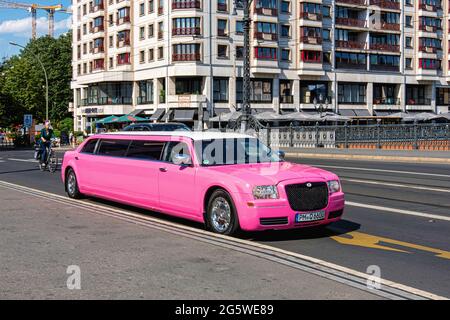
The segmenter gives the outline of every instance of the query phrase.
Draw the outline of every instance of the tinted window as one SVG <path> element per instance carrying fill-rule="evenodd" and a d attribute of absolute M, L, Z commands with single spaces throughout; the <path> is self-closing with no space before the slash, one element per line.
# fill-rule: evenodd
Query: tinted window
<path fill-rule="evenodd" d="M 173 131 L 177 130 L 182 131 L 190 131 L 190 130 L 186 125 L 182 124 L 154 124 L 153 127 L 153 131 Z"/>
<path fill-rule="evenodd" d="M 81 152 L 84 153 L 94 153 L 96 144 L 97 144 L 98 139 L 92 139 L 88 141 L 87 142 L 83 148 Z"/>
<path fill-rule="evenodd" d="M 160 160 L 161 154 L 164 146 L 164 142 L 144 141 L 132 141 L 128 150 L 127 157 L 142 159 L 155 160 Z"/>
<path fill-rule="evenodd" d="M 189 149 L 187 144 L 182 142 L 168 142 L 165 147 L 162 159 L 163 161 L 173 163 L 172 159 L 174 155 L 179 154 L 183 154 L 190 155 Z"/>
<path fill-rule="evenodd" d="M 100 145 L 98 149 L 97 154 L 102 155 L 121 157 L 125 156 L 126 153 L 130 142 L 129 140 L 116 140 L 110 139 L 112 140 L 101 140 Z"/>

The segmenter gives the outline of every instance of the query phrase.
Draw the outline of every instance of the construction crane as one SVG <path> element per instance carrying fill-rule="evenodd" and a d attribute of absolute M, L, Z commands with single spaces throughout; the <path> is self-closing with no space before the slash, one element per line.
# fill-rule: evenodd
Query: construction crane
<path fill-rule="evenodd" d="M 45 10 L 48 14 L 48 35 L 53 38 L 54 32 L 54 13 L 58 11 L 66 13 L 71 13 L 70 9 L 64 8 L 61 4 L 55 5 L 44 5 L 25 3 L 21 3 L 12 1 L 4 0 L 0 0 L 0 8 L 21 9 L 25 9 L 31 13 L 32 21 L 32 39 L 36 39 L 37 29 L 36 23 L 37 19 L 37 10 Z"/>

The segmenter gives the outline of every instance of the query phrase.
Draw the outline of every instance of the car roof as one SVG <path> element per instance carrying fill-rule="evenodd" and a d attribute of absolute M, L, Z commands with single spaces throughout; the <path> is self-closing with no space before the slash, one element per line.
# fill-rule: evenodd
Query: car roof
<path fill-rule="evenodd" d="M 202 140 L 225 139 L 250 138 L 255 138 L 249 135 L 239 133 L 225 132 L 213 132 L 191 131 L 175 131 L 171 132 L 167 131 L 119 131 L 121 132 L 102 133 L 98 135 L 105 136 L 119 136 L 123 135 L 128 136 L 170 136 L 185 137 L 189 138 L 193 140 Z"/>

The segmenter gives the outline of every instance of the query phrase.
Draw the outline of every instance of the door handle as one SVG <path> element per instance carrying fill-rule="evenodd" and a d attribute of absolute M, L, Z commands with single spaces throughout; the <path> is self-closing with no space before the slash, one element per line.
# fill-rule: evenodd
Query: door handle
<path fill-rule="evenodd" d="M 158 169 L 162 172 L 167 172 L 167 168 L 163 167 L 161 167 Z"/>

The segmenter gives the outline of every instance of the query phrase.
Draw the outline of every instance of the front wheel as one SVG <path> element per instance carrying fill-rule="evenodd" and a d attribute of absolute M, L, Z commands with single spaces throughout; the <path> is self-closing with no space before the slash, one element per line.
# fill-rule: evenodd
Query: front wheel
<path fill-rule="evenodd" d="M 239 223 L 238 218 L 234 204 L 230 196 L 226 191 L 222 190 L 215 190 L 211 196 L 208 202 L 206 217 L 206 225 L 209 230 L 216 233 L 227 235 L 231 235 L 235 233 L 239 228 Z"/>
<path fill-rule="evenodd" d="M 69 197 L 75 199 L 79 199 L 83 196 L 82 195 L 79 190 L 76 175 L 73 169 L 69 169 L 69 170 L 67 174 L 65 183 L 66 185 L 66 191 Z"/>
<path fill-rule="evenodd" d="M 54 151 L 52 151 L 49 158 L 48 163 L 48 168 L 51 173 L 54 173 L 57 169 L 58 164 L 58 160 Z"/>

